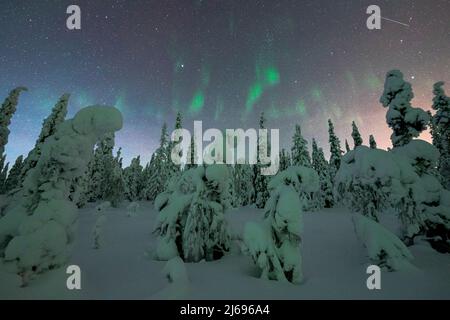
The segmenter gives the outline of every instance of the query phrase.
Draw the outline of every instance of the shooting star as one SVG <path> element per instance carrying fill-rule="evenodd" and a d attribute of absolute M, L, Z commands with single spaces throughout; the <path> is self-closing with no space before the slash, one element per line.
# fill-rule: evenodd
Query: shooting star
<path fill-rule="evenodd" d="M 401 22 L 391 19 L 385 17 L 377 16 L 380 17 L 382 19 L 392 22 L 405 26 L 409 28 L 410 26 L 411 25 Z M 411 19 L 410 20 L 411 22 Z"/>

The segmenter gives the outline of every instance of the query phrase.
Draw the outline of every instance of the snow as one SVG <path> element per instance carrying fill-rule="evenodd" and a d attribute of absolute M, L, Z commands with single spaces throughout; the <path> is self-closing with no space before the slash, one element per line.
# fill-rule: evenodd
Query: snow
<path fill-rule="evenodd" d="M 356 233 L 359 239 L 361 239 L 367 249 L 368 255 L 371 261 L 375 264 L 381 267 L 386 267 L 390 270 L 397 270 L 411 266 L 409 262 L 413 257 L 409 250 L 399 238 L 380 224 L 359 214 L 354 214 L 353 219 Z"/>
<path fill-rule="evenodd" d="M 450 299 L 450 255 L 438 253 L 424 242 L 408 248 L 414 257 L 412 264 L 416 267 L 389 273 L 382 269 L 381 280 L 381 290 L 368 290 L 366 286 L 368 261 L 367 252 L 355 234 L 351 213 L 345 209 L 327 209 L 303 215 L 302 251 L 304 280 L 300 285 L 260 279 L 251 258 L 240 252 L 240 240 L 234 240 L 230 252 L 220 259 L 215 261 L 184 264 L 189 276 L 189 286 L 182 286 L 169 283 L 163 270 L 167 262 L 154 260 L 153 256 L 156 238 L 151 232 L 154 228 L 157 212 L 149 202 L 139 202 L 138 214 L 131 218 L 126 216 L 126 201 L 118 208 L 108 208 L 105 213 L 108 218 L 103 228 L 104 246 L 97 250 L 92 249 L 92 229 L 96 221 L 95 204 L 89 204 L 78 212 L 79 218 L 72 255 L 68 263 L 81 266 L 81 290 L 67 290 L 66 285 L 67 276 L 65 267 L 49 271 L 31 282 L 27 288 L 20 288 L 20 278 L 14 274 L 8 273 L 0 265 L 0 299 L 22 298 L 27 299 L 145 299 L 168 298 L 209 299 L 400 299 Z M 251 221 L 261 223 L 264 212 L 251 206 L 229 211 L 226 216 L 234 239 L 243 238 L 244 224 Z"/>
<path fill-rule="evenodd" d="M 107 201 L 105 201 L 101 203 L 95 207 L 95 210 L 99 212 L 105 211 L 107 209 L 111 207 L 111 202 Z"/>
<path fill-rule="evenodd" d="M 135 216 L 139 208 L 139 203 L 134 201 L 127 206 L 127 214 L 130 218 L 131 217 Z"/>
<path fill-rule="evenodd" d="M 187 272 L 185 265 L 183 261 L 180 257 L 174 257 L 167 262 L 163 270 L 163 272 L 166 276 L 169 282 L 174 283 L 185 283 L 189 282 Z"/>
<path fill-rule="evenodd" d="M 0 219 L 0 252 L 11 271 L 21 275 L 25 286 L 30 279 L 37 274 L 61 266 L 69 255 L 73 240 L 73 234 L 76 228 L 77 208 L 68 198 L 73 179 L 82 175 L 90 158 L 95 141 L 108 132 L 120 129 L 122 125 L 122 117 L 120 112 L 115 108 L 103 106 L 90 106 L 81 110 L 71 119 L 64 121 L 58 128 L 55 134 L 45 140 L 41 148 L 41 154 L 35 166 L 29 170 L 20 190 L 13 195 L 9 205 L 4 211 L 4 215 Z"/>
<path fill-rule="evenodd" d="M 417 139 L 413 140 L 407 144 L 399 147 L 394 148 L 392 151 L 394 154 L 402 156 L 408 159 L 411 165 L 415 165 L 418 159 L 425 160 L 430 165 L 436 166 L 439 158 L 439 152 L 436 147 L 429 143 L 423 140 Z"/>

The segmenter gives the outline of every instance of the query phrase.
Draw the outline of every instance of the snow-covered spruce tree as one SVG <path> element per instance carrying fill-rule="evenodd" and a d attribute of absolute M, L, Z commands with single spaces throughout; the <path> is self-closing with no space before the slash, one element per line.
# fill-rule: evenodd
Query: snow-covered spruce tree
<path fill-rule="evenodd" d="M 139 199 L 139 193 L 142 188 L 142 173 L 143 169 L 140 163 L 140 156 L 132 159 L 129 167 L 125 168 L 123 173 L 126 185 L 127 198 L 131 201 L 135 201 Z"/>
<path fill-rule="evenodd" d="M 237 199 L 236 204 L 238 206 L 246 206 L 251 204 L 254 197 L 255 192 L 253 184 L 254 178 L 254 172 L 252 166 L 249 164 L 240 164 L 242 165 L 237 164 L 235 167 L 234 172 L 235 194 Z"/>
<path fill-rule="evenodd" d="M 5 191 L 8 192 L 18 187 L 19 185 L 19 180 L 23 165 L 23 156 L 21 155 L 16 159 L 14 164 L 9 172 L 8 176 L 5 183 Z"/>
<path fill-rule="evenodd" d="M 110 159 L 108 155 L 107 159 L 105 172 L 107 175 L 105 181 L 104 193 L 103 194 L 102 199 L 110 202 L 113 207 L 118 207 L 123 200 L 127 192 L 127 188 L 123 174 L 121 152 L 120 147 L 115 158 Z"/>
<path fill-rule="evenodd" d="M 434 97 L 432 107 L 436 112 L 432 118 L 433 134 L 433 145 L 438 149 L 440 154 L 438 168 L 442 178 L 443 185 L 450 191 L 450 97 L 446 96 L 443 88 L 444 82 L 438 82 L 434 84 L 433 91 Z"/>
<path fill-rule="evenodd" d="M 7 97 L 0 108 L 0 156 L 2 156 L 5 150 L 5 147 L 8 142 L 8 137 L 10 132 L 8 128 L 10 124 L 12 116 L 13 116 L 16 110 L 17 105 L 19 96 L 22 91 L 27 91 L 27 88 L 23 87 L 19 87 L 12 90 Z"/>
<path fill-rule="evenodd" d="M 411 106 L 411 101 L 414 96 L 412 90 L 410 83 L 404 81 L 402 73 L 398 70 L 392 70 L 387 73 L 384 87 L 384 91 L 380 99 L 383 106 L 388 108 L 386 119 L 389 126 L 393 131 L 391 138 L 392 143 L 394 147 L 402 146 L 410 142 L 414 137 L 418 137 L 421 132 L 425 129 L 427 124 L 429 121 L 429 114 L 420 108 L 415 108 Z"/>
<path fill-rule="evenodd" d="M 251 256 L 254 262 L 261 271 L 261 278 L 299 283 L 303 280 L 301 249 L 301 235 L 303 227 L 302 211 L 303 203 L 297 194 L 317 192 L 319 185 L 317 173 L 312 168 L 292 166 L 286 170 L 277 174 L 269 183 L 270 197 L 265 206 L 265 218 L 262 224 L 251 222 L 246 225 L 244 233 L 244 252 Z"/>
<path fill-rule="evenodd" d="M 0 194 L 2 194 L 6 193 L 6 183 L 9 167 L 9 163 L 4 164 L 6 157 L 4 154 L 0 159 Z"/>
<path fill-rule="evenodd" d="M 450 201 L 447 200 L 450 194 L 441 184 L 435 171 L 439 157 L 439 152 L 436 147 L 425 141 L 421 140 L 413 140 L 406 145 L 394 148 L 392 152 L 397 158 L 409 164 L 418 176 L 415 182 L 414 190 L 410 191 L 410 196 L 401 203 L 400 211 L 402 223 L 407 226 L 405 236 L 411 240 L 416 235 L 423 232 L 433 233 L 439 236 L 443 239 L 450 239 Z M 447 242 L 447 249 L 450 253 L 450 247 Z"/>
<path fill-rule="evenodd" d="M 329 133 L 330 155 L 330 159 L 329 163 L 330 169 L 330 173 L 332 181 L 334 181 L 334 178 L 336 174 L 339 169 L 342 155 L 343 151 L 341 150 L 340 141 L 338 137 L 336 135 L 334 131 L 334 126 L 331 120 L 332 119 L 328 119 Z"/>
<path fill-rule="evenodd" d="M 258 134 L 257 159 L 257 164 L 253 166 L 255 180 L 254 181 L 255 197 L 254 201 L 257 208 L 264 208 L 266 202 L 269 197 L 268 186 L 267 188 L 268 181 L 268 177 L 261 174 L 261 168 L 263 165 L 260 160 L 260 154 L 269 154 L 270 150 L 270 145 L 267 140 L 268 151 L 261 146 L 264 145 L 264 140 L 263 142 Z M 259 129 L 265 129 L 265 124 L 266 120 L 263 111 L 260 116 L 259 123 Z"/>
<path fill-rule="evenodd" d="M 309 154 L 307 144 L 309 143 L 303 137 L 301 133 L 301 129 L 300 125 L 295 125 L 295 132 L 292 140 L 291 157 L 292 165 L 296 166 L 300 166 L 311 167 L 311 159 Z"/>
<path fill-rule="evenodd" d="M 228 168 L 224 165 L 210 165 L 206 168 L 202 166 L 184 171 L 179 179 L 172 179 L 166 191 L 158 195 L 155 201 L 155 207 L 159 212 L 155 231 L 158 236 L 158 243 L 156 253 L 156 259 L 167 260 L 179 255 L 184 261 L 197 262 L 202 259 L 211 260 L 220 258 L 229 247 L 229 237 L 224 212 L 228 209 L 229 199 L 228 186 Z"/>
<path fill-rule="evenodd" d="M 67 112 L 68 101 L 71 95 L 68 94 L 63 94 L 53 108 L 50 115 L 44 120 L 42 126 L 41 131 L 33 149 L 29 153 L 25 159 L 20 177 L 20 184 L 22 183 L 29 170 L 35 166 L 41 154 L 41 147 L 48 137 L 52 136 L 56 131 L 58 127 L 65 119 Z"/>
<path fill-rule="evenodd" d="M 151 157 L 151 160 L 147 163 L 142 172 L 142 176 L 141 185 L 142 187 L 139 194 L 139 198 L 142 200 L 148 200 L 153 199 L 156 197 L 152 197 L 150 190 L 151 181 L 152 173 L 155 168 L 155 153 L 153 153 Z"/>
<path fill-rule="evenodd" d="M 92 155 L 93 147 L 98 138 L 109 132 L 119 130 L 122 126 L 122 117 L 119 111 L 115 108 L 103 106 L 90 106 L 79 111 L 73 118 L 62 123 L 56 133 L 47 139 L 41 147 L 41 156 L 35 166 L 27 173 L 21 190 L 13 195 L 13 199 L 4 211 L 4 216 L 0 218 L 0 255 L 6 267 L 22 277 L 24 286 L 33 275 L 61 266 L 66 263 L 74 236 L 74 230 L 77 210 L 74 204 L 68 200 L 71 184 L 74 178 L 84 173 L 88 162 Z"/>
<path fill-rule="evenodd" d="M 354 143 L 354 148 L 358 147 L 358 146 L 362 145 L 363 141 L 363 140 L 360 133 L 358 128 L 355 122 L 356 121 L 352 121 L 352 135 L 351 133 Z"/>
<path fill-rule="evenodd" d="M 191 140 L 187 155 L 186 163 L 184 169 L 189 169 L 193 168 L 197 166 L 198 158 L 196 153 L 197 148 L 195 144 L 194 139 L 195 138 L 191 137 Z"/>
<path fill-rule="evenodd" d="M 322 207 L 328 208 L 332 207 L 334 203 L 333 194 L 333 187 L 329 171 L 329 167 L 328 163 L 325 158 L 324 153 L 322 148 L 318 148 L 316 141 L 313 138 L 312 147 L 312 168 L 318 173 L 320 189 L 313 194 L 313 204 L 316 209 L 324 208 Z"/>
<path fill-rule="evenodd" d="M 169 139 L 168 143 L 167 152 L 167 160 L 168 158 L 167 167 L 168 179 L 175 175 L 178 176 L 180 173 L 181 169 L 181 165 L 178 165 L 171 161 L 171 155 L 172 149 L 175 144 Z M 180 129 L 182 129 L 182 116 L 180 112 L 177 112 L 175 124 L 175 130 Z M 178 141 L 182 141 L 183 137 L 180 137 Z M 181 150 L 179 156 L 181 156 Z"/>
<path fill-rule="evenodd" d="M 8 142 L 9 132 L 10 134 L 9 127 L 12 118 L 16 110 L 20 93 L 28 89 L 24 87 L 19 87 L 12 90 L 7 97 L 0 108 L 0 194 L 2 194 L 6 191 L 5 185 L 8 169 L 5 165 L 6 157 L 4 154 L 5 148 Z"/>
<path fill-rule="evenodd" d="M 97 144 L 97 146 L 94 152 L 94 156 L 89 165 L 88 178 L 87 197 L 88 201 L 93 202 L 100 200 L 104 200 L 105 190 L 109 183 L 108 176 L 112 171 L 113 152 L 114 144 L 114 134 L 109 133 L 100 138 L 102 139 Z"/>
<path fill-rule="evenodd" d="M 378 222 L 378 214 L 390 206 L 389 193 L 393 185 L 395 186 L 402 183 L 400 181 L 392 182 L 393 179 L 398 178 L 396 173 L 401 171 L 397 164 L 385 150 L 371 149 L 365 146 L 359 146 L 342 157 L 341 167 L 336 176 L 335 181 L 335 193 L 338 201 L 342 201 L 344 205 L 354 211 L 369 217 Z M 384 161 L 386 161 L 386 169 L 384 169 Z"/>
<path fill-rule="evenodd" d="M 408 268 L 413 257 L 409 250 L 399 238 L 381 225 L 375 221 L 359 214 L 355 214 L 353 217 L 353 221 L 356 233 L 358 237 L 366 247 L 368 256 L 372 264 L 374 264 L 389 271 L 393 271 L 400 270 L 404 268 Z"/>
<path fill-rule="evenodd" d="M 444 190 L 435 176 L 426 172 L 437 162 L 438 153 L 432 145 L 422 140 L 415 140 L 402 147 L 396 147 L 390 152 L 379 149 L 373 149 L 363 146 L 358 147 L 343 157 L 341 168 L 336 177 L 336 193 L 347 207 L 378 222 L 378 214 L 384 210 L 390 208 L 395 209 L 402 226 L 402 238 L 406 243 L 410 244 L 415 236 L 431 229 L 440 228 L 444 230 L 450 230 L 450 201 L 447 200 L 449 195 L 448 191 Z"/>
<path fill-rule="evenodd" d="M 289 153 L 284 150 L 286 149 L 283 148 L 279 156 L 280 161 L 279 166 L 279 171 L 283 171 L 287 169 L 290 165 L 291 167 L 291 159 Z"/>
<path fill-rule="evenodd" d="M 167 131 L 167 125 L 164 123 L 161 130 L 160 145 L 154 154 L 154 168 L 151 172 L 151 176 L 149 181 L 148 188 L 149 200 L 151 201 L 155 200 L 156 196 L 165 190 L 170 180 L 170 175 L 169 168 L 171 160 L 169 150 L 169 143 Z"/>
<path fill-rule="evenodd" d="M 369 144 L 371 149 L 377 149 L 377 144 L 373 135 L 371 134 L 369 137 Z"/>
<path fill-rule="evenodd" d="M 228 178 L 227 182 L 229 186 L 227 188 L 229 195 L 229 203 L 228 205 L 232 208 L 236 208 L 240 206 L 240 196 L 235 188 L 236 184 L 235 177 L 235 166 L 231 165 L 227 165 L 228 173 Z"/>
<path fill-rule="evenodd" d="M 351 152 L 351 150 L 348 143 L 347 139 L 345 139 L 345 147 L 347 154 L 350 150 Z"/>

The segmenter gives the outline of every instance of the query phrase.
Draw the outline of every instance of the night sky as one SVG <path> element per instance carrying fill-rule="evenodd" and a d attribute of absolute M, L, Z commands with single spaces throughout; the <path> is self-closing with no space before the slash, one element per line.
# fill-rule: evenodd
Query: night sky
<path fill-rule="evenodd" d="M 392 68 L 398 68 L 412 84 L 415 95 L 413 105 L 430 109 L 433 83 L 440 80 L 449 82 L 446 90 L 450 93 L 450 0 L 394 1 L 333 1 L 329 0 L 303 1 L 217 1 L 213 0 L 147 1 L 132 0 L 73 1 L 0 0 L 0 98 L 4 98 L 12 88 L 22 84 L 30 89 L 22 96 L 11 126 L 11 134 L 6 151 L 10 162 L 20 154 L 27 154 L 38 136 L 42 122 L 62 93 L 71 93 L 69 117 L 85 105 L 104 104 L 117 106 L 124 114 L 124 128 L 117 134 L 116 145 L 122 147 L 126 165 L 130 158 L 139 154 L 147 161 L 157 146 L 162 123 L 166 121 L 171 129 L 178 109 L 184 114 L 184 127 L 191 129 L 195 120 L 203 120 L 203 128 L 256 128 L 260 111 L 266 112 L 269 128 L 279 128 L 282 147 L 289 143 L 296 123 L 301 124 L 305 139 L 316 137 L 323 148 L 328 151 L 327 119 L 332 118 L 343 144 L 345 138 L 351 139 L 351 121 L 355 120 L 367 144 L 369 134 L 374 134 L 380 148 L 388 148 L 390 131 L 385 122 L 385 110 L 378 101 L 381 94 L 385 73 Z M 366 8 L 372 4 L 380 5 L 382 16 L 408 25 L 382 20 L 382 30 L 368 30 L 366 26 Z M 66 27 L 66 7 L 74 3 L 81 7 L 82 30 L 69 31 Z"/>

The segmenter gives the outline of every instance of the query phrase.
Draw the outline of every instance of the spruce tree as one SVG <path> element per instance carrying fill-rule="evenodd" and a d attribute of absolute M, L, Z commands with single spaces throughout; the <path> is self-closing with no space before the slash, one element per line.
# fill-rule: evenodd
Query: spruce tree
<path fill-rule="evenodd" d="M 8 128 L 11 122 L 11 119 L 15 112 L 18 103 L 18 99 L 21 92 L 28 89 L 24 87 L 19 87 L 12 90 L 9 95 L 5 100 L 0 108 L 0 156 L 2 156 L 5 150 L 5 147 L 8 141 L 8 137 L 10 132 Z"/>
<path fill-rule="evenodd" d="M 354 143 L 354 148 L 355 148 L 362 145 L 363 141 L 358 128 L 355 122 L 353 120 L 352 122 L 352 136 Z"/>
<path fill-rule="evenodd" d="M 257 165 L 253 166 L 254 170 L 254 175 L 255 179 L 254 183 L 255 189 L 255 203 L 258 208 L 264 208 L 266 202 L 269 197 L 268 186 L 268 178 L 264 175 L 261 174 L 261 169 L 263 165 L 260 160 L 260 154 L 270 152 L 270 146 L 268 142 L 267 144 L 268 150 L 262 150 L 260 144 L 261 144 L 260 137 L 258 135 L 257 159 Z M 260 116 L 259 123 L 259 129 L 265 129 L 265 119 L 263 111 Z"/>
<path fill-rule="evenodd" d="M 414 138 L 419 136 L 422 131 L 426 129 L 426 126 L 429 121 L 429 115 L 420 108 L 415 108 L 411 106 L 411 101 L 414 97 L 411 84 L 403 79 L 403 74 L 398 70 L 392 70 L 387 73 L 384 87 L 384 91 L 380 99 L 383 106 L 389 108 L 386 117 L 387 123 L 393 131 L 391 138 L 393 147 L 403 146 L 409 143 Z"/>
<path fill-rule="evenodd" d="M 312 168 L 318 173 L 319 179 L 320 188 L 315 194 L 314 192 L 313 198 L 316 209 L 319 209 L 324 207 L 328 208 L 332 207 L 334 203 L 333 194 L 333 187 L 331 179 L 329 170 L 329 166 L 324 156 L 323 149 L 318 147 L 315 139 L 313 139 L 312 146 Z"/>
<path fill-rule="evenodd" d="M 28 171 L 32 168 L 34 168 L 41 154 L 41 147 L 48 137 L 52 136 L 56 132 L 57 128 L 65 119 L 67 112 L 68 101 L 70 96 L 69 94 L 63 94 L 53 108 L 51 113 L 43 122 L 42 126 L 41 131 L 33 149 L 29 153 L 27 157 L 25 158 L 21 174 L 20 175 L 20 184 L 22 183 Z"/>
<path fill-rule="evenodd" d="M 131 201 L 135 201 L 139 199 L 139 193 L 142 188 L 141 181 L 142 183 L 142 173 L 143 169 L 140 163 L 140 156 L 132 159 L 130 166 L 124 169 L 124 177 L 126 184 L 127 198 Z"/>
<path fill-rule="evenodd" d="M 347 153 L 351 151 L 351 150 L 348 143 L 347 139 L 345 139 L 345 148 Z"/>
<path fill-rule="evenodd" d="M 255 196 L 255 191 L 253 183 L 254 179 L 254 172 L 251 165 L 247 164 L 236 164 L 234 170 L 234 184 L 235 196 L 237 200 L 236 202 L 236 206 L 243 206 L 250 205 Z"/>
<path fill-rule="evenodd" d="M 291 149 L 292 165 L 295 166 L 300 166 L 311 167 L 311 159 L 308 150 L 307 146 L 308 142 L 304 139 L 301 133 L 301 129 L 300 125 L 295 125 L 295 132 L 292 141 L 293 145 Z"/>
<path fill-rule="evenodd" d="M 283 148 L 280 153 L 279 158 L 279 171 L 283 171 L 289 167 L 290 165 L 291 167 L 291 160 L 289 155 L 285 150 L 284 148 Z"/>
<path fill-rule="evenodd" d="M 193 168 L 197 166 L 197 164 L 196 164 L 198 159 L 196 149 L 197 151 L 197 148 L 195 144 L 194 139 L 195 138 L 191 137 L 190 147 L 189 147 L 187 155 L 187 160 L 185 167 L 186 170 Z"/>
<path fill-rule="evenodd" d="M 121 152 L 120 147 L 115 157 L 107 155 L 105 161 L 105 170 L 106 176 L 104 180 L 105 185 L 103 188 L 103 195 L 102 199 L 110 202 L 113 207 L 118 207 L 124 198 L 127 192 L 127 188 L 123 174 Z"/>
<path fill-rule="evenodd" d="M 171 137 L 169 137 L 167 153 L 167 160 L 168 158 L 167 167 L 168 179 L 169 179 L 173 176 L 179 174 L 181 170 L 181 165 L 178 165 L 172 162 L 171 155 L 172 149 L 175 144 L 171 141 Z M 179 112 L 177 112 L 175 124 L 175 130 L 182 129 L 182 114 Z M 177 142 L 181 142 L 183 138 L 181 136 Z M 180 151 L 179 157 L 180 156 L 182 156 Z"/>
<path fill-rule="evenodd" d="M 155 168 L 154 163 L 155 165 L 155 153 L 153 153 L 151 157 L 151 160 L 147 163 L 142 172 L 142 177 L 141 184 L 142 188 L 140 191 L 140 196 L 139 196 L 141 200 L 147 200 L 154 199 L 150 193 L 150 189 L 152 173 Z"/>
<path fill-rule="evenodd" d="M 373 135 L 371 134 L 369 137 L 369 144 L 371 149 L 377 149 L 377 144 Z"/>
<path fill-rule="evenodd" d="M 97 144 L 97 146 L 94 152 L 94 156 L 89 164 L 88 179 L 89 183 L 87 189 L 87 197 L 88 201 L 105 200 L 106 189 L 108 187 L 108 175 L 112 173 L 113 163 L 113 158 L 114 136 L 111 134 L 106 134 Z"/>
<path fill-rule="evenodd" d="M 6 160 L 6 156 L 2 156 L 0 160 L 0 194 L 2 194 L 6 193 L 6 181 L 8 173 L 9 167 L 9 163 L 4 164 L 5 160 Z"/>
<path fill-rule="evenodd" d="M 443 185 L 448 189 L 450 189 L 450 97 L 447 97 L 442 87 L 445 82 L 438 82 L 434 84 L 433 91 L 434 96 L 432 108 L 436 111 L 434 116 L 432 117 L 433 137 L 433 144 L 439 151 L 439 159 L 438 168 L 442 178 Z"/>
<path fill-rule="evenodd" d="M 4 154 L 10 132 L 9 127 L 12 118 L 16 110 L 20 93 L 28 89 L 24 87 L 17 87 L 10 92 L 8 96 L 4 101 L 0 109 L 0 194 L 2 194 L 6 191 L 5 188 L 6 179 L 8 170 L 8 166 L 5 166 L 6 157 Z"/>
<path fill-rule="evenodd" d="M 160 145 L 154 154 L 153 159 L 153 166 L 147 188 L 147 194 L 150 201 L 155 200 L 156 196 L 164 191 L 170 178 L 169 171 L 169 167 L 170 155 L 168 152 L 169 146 L 168 148 L 169 141 L 168 143 L 167 127 L 166 123 L 164 123 L 161 130 Z"/>
<path fill-rule="evenodd" d="M 331 119 L 328 120 L 329 129 L 329 133 L 330 155 L 330 159 L 329 163 L 330 169 L 330 174 L 333 182 L 336 174 L 340 167 L 342 152 L 340 145 L 340 141 L 338 137 L 336 135 L 334 131 L 334 126 L 331 120 Z"/>
<path fill-rule="evenodd" d="M 158 237 L 156 252 L 156 257 L 161 260 L 168 260 L 179 255 L 185 262 L 197 262 L 203 259 L 208 261 L 218 259 L 228 250 L 230 240 L 227 228 L 227 222 L 224 218 L 225 211 L 229 208 L 228 177 L 229 169 L 224 165 L 209 165 L 205 167 L 199 167 L 184 171 L 178 179 L 169 184 L 167 190 L 157 196 L 155 206 L 159 213 L 155 230 Z"/>
<path fill-rule="evenodd" d="M 23 165 L 23 157 L 21 154 L 16 160 L 9 173 L 5 183 L 5 191 L 8 192 L 14 189 L 20 185 L 18 185 L 19 183 L 20 175 Z"/>

